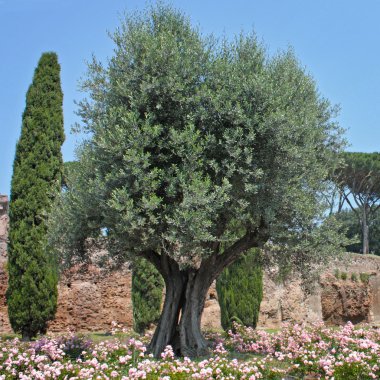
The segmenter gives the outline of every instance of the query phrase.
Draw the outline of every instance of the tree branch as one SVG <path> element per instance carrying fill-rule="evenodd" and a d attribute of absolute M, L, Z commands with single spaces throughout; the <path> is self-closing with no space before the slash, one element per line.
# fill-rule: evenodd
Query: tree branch
<path fill-rule="evenodd" d="M 353 212 L 354 211 L 355 212 L 359 219 L 360 219 L 360 215 L 356 208 L 354 208 L 352 204 L 348 198 L 348 197 L 344 192 L 342 193 L 345 199 L 345 200 L 351 208 Z M 354 198 L 355 200 L 355 197 Z"/>
<path fill-rule="evenodd" d="M 236 260 L 237 257 L 242 253 L 253 247 L 262 247 L 266 243 L 269 238 L 269 227 L 266 223 L 263 217 L 261 219 L 260 225 L 253 230 L 248 232 L 241 238 L 225 250 L 222 254 L 218 255 L 214 258 L 214 265 L 215 266 L 211 267 L 213 272 L 214 272 L 215 278 L 223 271 L 223 269 Z"/>
<path fill-rule="evenodd" d="M 163 270 L 163 268 L 161 262 L 161 255 L 160 255 L 156 252 L 152 250 L 146 250 L 148 251 L 143 251 L 138 254 L 138 256 L 140 256 L 144 258 L 154 265 L 157 270 L 162 274 Z"/>

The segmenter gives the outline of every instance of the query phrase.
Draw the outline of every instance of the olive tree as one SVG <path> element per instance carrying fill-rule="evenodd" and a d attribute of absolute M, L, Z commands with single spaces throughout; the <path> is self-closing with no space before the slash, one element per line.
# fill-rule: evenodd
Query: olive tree
<path fill-rule="evenodd" d="M 201 333 L 200 319 L 209 287 L 224 269 L 249 249 L 262 246 L 282 231 L 296 231 L 312 222 L 321 210 L 318 194 L 341 145 L 340 130 L 332 120 L 335 110 L 318 92 L 314 81 L 299 64 L 291 50 L 271 58 L 253 35 L 240 35 L 232 43 L 202 36 L 181 13 L 166 6 L 158 5 L 141 14 L 128 15 L 113 36 L 115 44 L 114 55 L 105 66 L 93 58 L 83 87 L 89 97 L 80 104 L 79 113 L 89 137 L 78 152 L 79 167 L 67 191 L 63 193 L 55 213 L 56 223 L 51 224 L 52 242 L 68 259 L 83 258 L 86 252 L 84 243 L 89 236 L 106 246 L 109 257 L 116 263 L 141 257 L 151 262 L 161 274 L 165 283 L 166 295 L 160 319 L 149 348 L 157 357 L 169 343 L 178 355 L 197 356 L 207 352 L 208 343 Z"/>

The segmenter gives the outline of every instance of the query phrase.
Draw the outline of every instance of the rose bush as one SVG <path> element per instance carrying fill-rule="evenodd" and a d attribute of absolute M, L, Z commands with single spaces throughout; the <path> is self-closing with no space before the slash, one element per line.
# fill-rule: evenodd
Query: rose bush
<path fill-rule="evenodd" d="M 202 360 L 192 360 L 188 358 L 176 358 L 170 345 L 162 354 L 159 361 L 147 353 L 145 344 L 146 338 L 142 337 L 142 341 L 134 338 L 119 337 L 95 344 L 80 336 L 58 337 L 45 337 L 33 343 L 22 342 L 18 339 L 0 341 L 0 379 L 117 379 L 177 380 L 184 379 L 245 379 L 249 380 L 264 379 L 327 379 L 341 380 L 360 379 L 380 379 L 380 329 L 366 327 L 356 328 L 350 323 L 340 328 L 329 328 L 320 323 L 312 326 L 294 325 L 286 326 L 276 333 L 270 333 L 237 325 L 225 336 L 218 334 L 209 335 L 214 342 L 213 354 Z M 75 355 L 71 354 L 71 348 L 75 349 Z M 82 351 L 78 353 L 78 346 Z"/>

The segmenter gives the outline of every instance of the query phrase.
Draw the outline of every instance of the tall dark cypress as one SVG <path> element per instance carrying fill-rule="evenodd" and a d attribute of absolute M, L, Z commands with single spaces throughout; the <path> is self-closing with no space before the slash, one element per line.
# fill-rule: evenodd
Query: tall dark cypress
<path fill-rule="evenodd" d="M 252 249 L 223 271 L 217 280 L 217 288 L 218 298 L 221 310 L 221 321 L 222 327 L 226 330 L 231 329 L 233 321 L 255 328 L 258 320 L 261 300 L 263 295 L 263 274 L 260 256 L 260 251 L 257 249 Z"/>
<path fill-rule="evenodd" d="M 163 293 L 164 282 L 160 274 L 151 263 L 141 257 L 135 261 L 132 274 L 132 293 L 133 317 L 134 331 L 141 333 L 145 331 L 150 325 L 158 322 L 161 312 L 161 304 Z"/>
<path fill-rule="evenodd" d="M 23 339 L 27 340 L 46 331 L 48 321 L 54 318 L 57 302 L 57 263 L 47 249 L 47 217 L 52 203 L 61 186 L 63 167 L 61 148 L 64 141 L 63 114 L 62 106 L 63 100 L 60 79 L 60 67 L 56 53 L 49 52 L 42 54 L 34 74 L 33 81 L 26 94 L 26 106 L 22 118 L 21 136 L 17 144 L 12 177 L 10 206 L 9 210 L 10 224 L 8 252 L 8 266 L 9 282 L 6 296 L 10 322 L 14 331 L 22 334 Z"/>

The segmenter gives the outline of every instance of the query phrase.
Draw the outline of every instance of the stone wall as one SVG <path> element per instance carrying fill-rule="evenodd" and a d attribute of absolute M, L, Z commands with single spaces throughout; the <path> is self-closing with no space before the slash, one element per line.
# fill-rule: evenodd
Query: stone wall
<path fill-rule="evenodd" d="M 342 260 L 335 260 L 322 278 L 321 282 L 322 312 L 323 319 L 326 323 L 333 324 L 342 324 L 348 321 L 355 323 L 365 322 L 375 324 L 380 324 L 380 257 L 373 255 L 349 254 Z M 343 275 L 348 278 L 343 280 Z"/>
<path fill-rule="evenodd" d="M 362 322 L 367 323 L 380 324 L 380 256 L 364 255 L 350 253 L 339 259 L 332 261 L 322 275 L 318 283 L 314 284 L 314 288 L 311 294 L 304 292 L 300 279 L 292 278 L 282 283 L 275 282 L 275 277 L 271 271 L 264 272 L 264 295 L 260 310 L 258 327 L 271 328 L 279 328 L 283 322 L 306 322 L 310 323 L 323 320 L 327 324 L 341 325 L 349 321 L 356 323 Z M 364 275 L 368 280 L 362 281 L 359 274 Z"/>
<path fill-rule="evenodd" d="M 355 323 L 360 322 L 380 323 L 380 257 L 371 255 L 346 254 L 343 260 L 334 260 L 316 283 L 312 294 L 305 293 L 298 278 L 292 278 L 282 283 L 278 283 L 274 272 L 268 269 L 264 274 L 264 292 L 260 312 L 258 328 L 279 328 L 283 322 L 314 322 L 322 320 L 330 324 L 342 324 L 349 320 Z M 49 330 L 53 332 L 62 332 L 68 329 L 76 331 L 110 331 L 112 320 L 132 327 L 131 280 L 131 272 L 127 265 L 115 272 L 109 272 L 92 265 L 75 267 L 63 274 L 59 283 L 58 309 L 55 320 L 50 323 Z M 6 246 L 8 219 L 7 215 L 8 205 L 8 198 L 0 195 L 0 333 L 11 332 L 5 301 L 5 293 L 7 285 L 6 264 Z M 202 319 L 202 327 L 209 329 L 220 329 L 220 311 L 214 284 L 208 294 Z M 364 282 L 360 280 L 360 273 L 364 273 L 368 280 Z M 340 274 L 345 273 L 346 280 L 336 275 L 337 269 Z"/>
<path fill-rule="evenodd" d="M 7 309 L 5 299 L 5 294 L 7 287 L 7 277 L 5 268 L 6 262 L 6 249 L 8 234 L 8 197 L 4 195 L 0 195 L 0 332 L 10 332 L 11 330 L 10 324 L 8 318 Z"/>
<path fill-rule="evenodd" d="M 0 195 L 0 262 L 2 262 L 6 261 L 6 243 L 8 235 L 8 197 L 4 195 Z"/>
<path fill-rule="evenodd" d="M 371 306 L 373 298 L 373 289 L 366 283 L 356 281 L 338 280 L 333 276 L 325 277 L 323 284 L 322 285 L 322 293 L 321 302 L 323 319 L 327 324 L 334 325 L 340 325 L 350 321 L 355 324 L 358 323 L 367 323 L 373 321 L 373 313 L 371 313 Z"/>
<path fill-rule="evenodd" d="M 49 325 L 49 331 L 56 332 L 64 331 L 68 329 L 78 331 L 109 331 L 112 321 L 116 321 L 124 325 L 132 326 L 131 280 L 131 272 L 126 265 L 116 272 L 108 272 L 92 265 L 87 266 L 78 266 L 73 268 L 61 277 L 58 287 L 58 306 L 55 320 Z"/>

